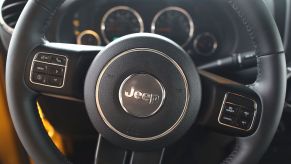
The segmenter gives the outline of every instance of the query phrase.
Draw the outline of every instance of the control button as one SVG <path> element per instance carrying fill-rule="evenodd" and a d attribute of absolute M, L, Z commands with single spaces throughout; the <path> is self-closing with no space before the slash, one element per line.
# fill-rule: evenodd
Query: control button
<path fill-rule="evenodd" d="M 64 76 L 65 67 L 64 69 L 64 67 L 51 65 L 51 66 L 48 67 L 48 72 L 50 75 L 63 76 Z"/>
<path fill-rule="evenodd" d="M 62 77 L 48 76 L 48 85 L 50 85 L 54 86 L 59 87 L 63 85 L 63 78 Z"/>
<path fill-rule="evenodd" d="M 239 114 L 241 118 L 246 119 L 252 119 L 253 117 L 253 112 L 250 111 L 243 107 L 242 107 L 240 111 L 240 114 Z"/>
<path fill-rule="evenodd" d="M 64 65 L 65 67 L 66 63 L 66 58 L 65 57 L 53 55 L 51 61 L 51 62 L 55 64 Z"/>
<path fill-rule="evenodd" d="M 224 114 L 231 116 L 236 116 L 238 114 L 239 110 L 239 106 L 237 105 L 232 104 L 228 103 L 225 103 L 223 110 L 223 115 L 226 115 Z"/>
<path fill-rule="evenodd" d="M 39 53 L 37 56 L 36 60 L 46 62 L 50 62 L 51 58 L 51 55 L 47 54 Z"/>
<path fill-rule="evenodd" d="M 238 120 L 238 124 L 239 128 L 247 130 L 250 128 L 252 121 L 251 119 L 245 119 L 241 118 Z"/>
<path fill-rule="evenodd" d="M 47 80 L 47 76 L 43 74 L 37 73 L 33 73 L 32 76 L 32 81 L 36 83 L 46 84 Z"/>
<path fill-rule="evenodd" d="M 220 119 L 220 122 L 225 124 L 233 126 L 234 124 L 235 126 L 235 121 L 233 117 L 231 116 L 226 115 L 222 115 Z"/>
<path fill-rule="evenodd" d="M 42 73 L 46 73 L 48 69 L 48 65 L 43 63 L 37 62 L 34 63 L 33 71 L 36 72 Z"/>

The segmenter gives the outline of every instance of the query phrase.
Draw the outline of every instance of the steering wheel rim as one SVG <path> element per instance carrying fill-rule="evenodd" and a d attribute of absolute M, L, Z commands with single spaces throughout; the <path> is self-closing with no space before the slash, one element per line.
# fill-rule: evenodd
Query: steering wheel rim
<path fill-rule="evenodd" d="M 282 113 L 286 89 L 286 64 L 283 47 L 277 27 L 271 15 L 267 10 L 263 2 L 259 0 L 248 0 L 240 1 L 226 0 L 224 2 L 233 10 L 241 20 L 247 31 L 258 56 L 258 77 L 256 82 L 250 86 L 260 97 L 261 103 L 263 109 L 260 115 L 260 120 L 256 131 L 251 135 L 247 137 L 237 137 L 237 143 L 234 151 L 221 163 L 256 163 L 260 158 L 270 143 L 278 126 Z M 27 62 L 22 61 L 29 61 L 29 55 L 37 46 L 47 43 L 43 38 L 50 21 L 58 8 L 63 2 L 58 0 L 30 0 L 24 10 L 15 29 L 10 45 L 7 58 L 6 77 L 7 98 L 12 119 L 18 135 L 26 150 L 36 163 L 70 163 L 65 157 L 60 154 L 49 138 L 40 124 L 40 120 L 37 114 L 35 99 L 37 95 L 24 80 L 26 77 Z M 273 97 L 268 96 L 273 94 Z"/>

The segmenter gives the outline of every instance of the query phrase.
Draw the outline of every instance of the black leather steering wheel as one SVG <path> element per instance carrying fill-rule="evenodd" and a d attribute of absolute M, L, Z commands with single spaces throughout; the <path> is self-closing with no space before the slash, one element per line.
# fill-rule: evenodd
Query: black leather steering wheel
<path fill-rule="evenodd" d="M 51 19 L 64 0 L 29 0 L 22 14 L 16 27 L 11 41 L 7 58 L 6 79 L 7 96 L 11 115 L 18 135 L 22 143 L 29 154 L 36 163 L 51 164 L 59 164 L 70 163 L 56 148 L 47 135 L 41 123 L 36 106 L 36 99 L 39 94 L 43 94 L 60 98 L 75 100 L 84 100 L 91 122 L 100 134 L 95 163 L 117 163 L 124 159 L 126 155 L 124 151 L 113 149 L 107 141 L 124 148 L 132 150 L 131 163 L 160 163 L 163 153 L 163 148 L 177 140 L 188 131 L 194 122 L 224 134 L 236 137 L 236 146 L 233 151 L 222 163 L 226 164 L 231 163 L 256 163 L 264 153 L 273 138 L 281 117 L 286 89 L 286 68 L 284 51 L 277 27 L 272 17 L 261 0 L 223 0 L 217 1 L 221 9 L 228 10 L 245 26 L 257 55 L 258 71 L 257 81 L 253 84 L 246 86 L 201 70 L 197 70 L 191 59 L 180 46 L 166 38 L 152 34 L 135 34 L 123 37 L 109 44 L 106 48 L 54 43 L 50 43 L 43 38 Z M 110 158 L 104 156 L 107 152 Z"/>

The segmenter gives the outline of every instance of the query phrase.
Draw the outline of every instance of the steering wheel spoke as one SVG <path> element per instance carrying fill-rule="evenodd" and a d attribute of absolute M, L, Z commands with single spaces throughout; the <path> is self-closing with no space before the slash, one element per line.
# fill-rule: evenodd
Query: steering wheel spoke
<path fill-rule="evenodd" d="M 162 148 L 164 149 L 148 152 L 133 152 L 131 156 L 130 163 L 131 164 L 162 164 L 163 159 L 164 155 L 165 148 Z"/>
<path fill-rule="evenodd" d="M 32 52 L 28 60 L 25 79 L 28 86 L 35 91 L 39 92 L 43 94 L 60 98 L 71 99 L 83 99 L 83 86 L 86 74 L 89 67 L 94 58 L 103 47 L 89 46 L 77 45 L 73 44 L 53 43 L 46 43 L 35 48 Z"/>
<path fill-rule="evenodd" d="M 142 151 L 144 152 L 136 151 L 130 151 L 117 146 L 116 146 L 105 139 L 100 135 L 99 134 L 94 164 L 128 164 L 126 163 L 133 164 L 162 164 L 162 162 L 164 155 L 165 148 L 159 150 L 151 151 Z"/>
<path fill-rule="evenodd" d="M 252 134 L 256 129 L 258 125 L 261 109 L 261 105 L 259 96 L 252 88 L 214 74 L 204 71 L 200 71 L 200 73 L 203 85 L 203 89 L 205 90 L 202 101 L 202 106 L 199 123 L 216 131 L 224 133 L 229 135 L 236 136 L 247 136 Z"/>
<path fill-rule="evenodd" d="M 116 146 L 109 142 L 100 135 L 99 134 L 98 140 L 96 152 L 94 164 L 125 164 L 127 160 L 129 152 L 126 150 Z"/>

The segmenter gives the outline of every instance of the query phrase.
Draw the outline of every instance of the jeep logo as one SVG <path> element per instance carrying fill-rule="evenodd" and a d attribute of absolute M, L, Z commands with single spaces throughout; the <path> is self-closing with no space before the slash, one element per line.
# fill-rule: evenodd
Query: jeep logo
<path fill-rule="evenodd" d="M 131 87 L 131 88 L 130 92 L 126 91 L 124 93 L 125 96 L 129 98 L 133 98 L 138 100 L 142 100 L 147 102 L 149 104 L 157 103 L 159 101 L 160 97 L 159 95 L 155 94 L 148 93 L 144 93 L 138 90 L 135 90 L 134 87 Z"/>
<path fill-rule="evenodd" d="M 126 78 L 122 83 L 119 89 L 119 101 L 121 106 L 125 112 L 134 116 L 143 118 L 144 117 L 148 117 L 153 115 L 161 108 L 164 103 L 165 99 L 165 93 L 166 95 L 164 88 L 160 82 L 154 77 L 150 75 L 146 74 L 133 74 Z"/>

